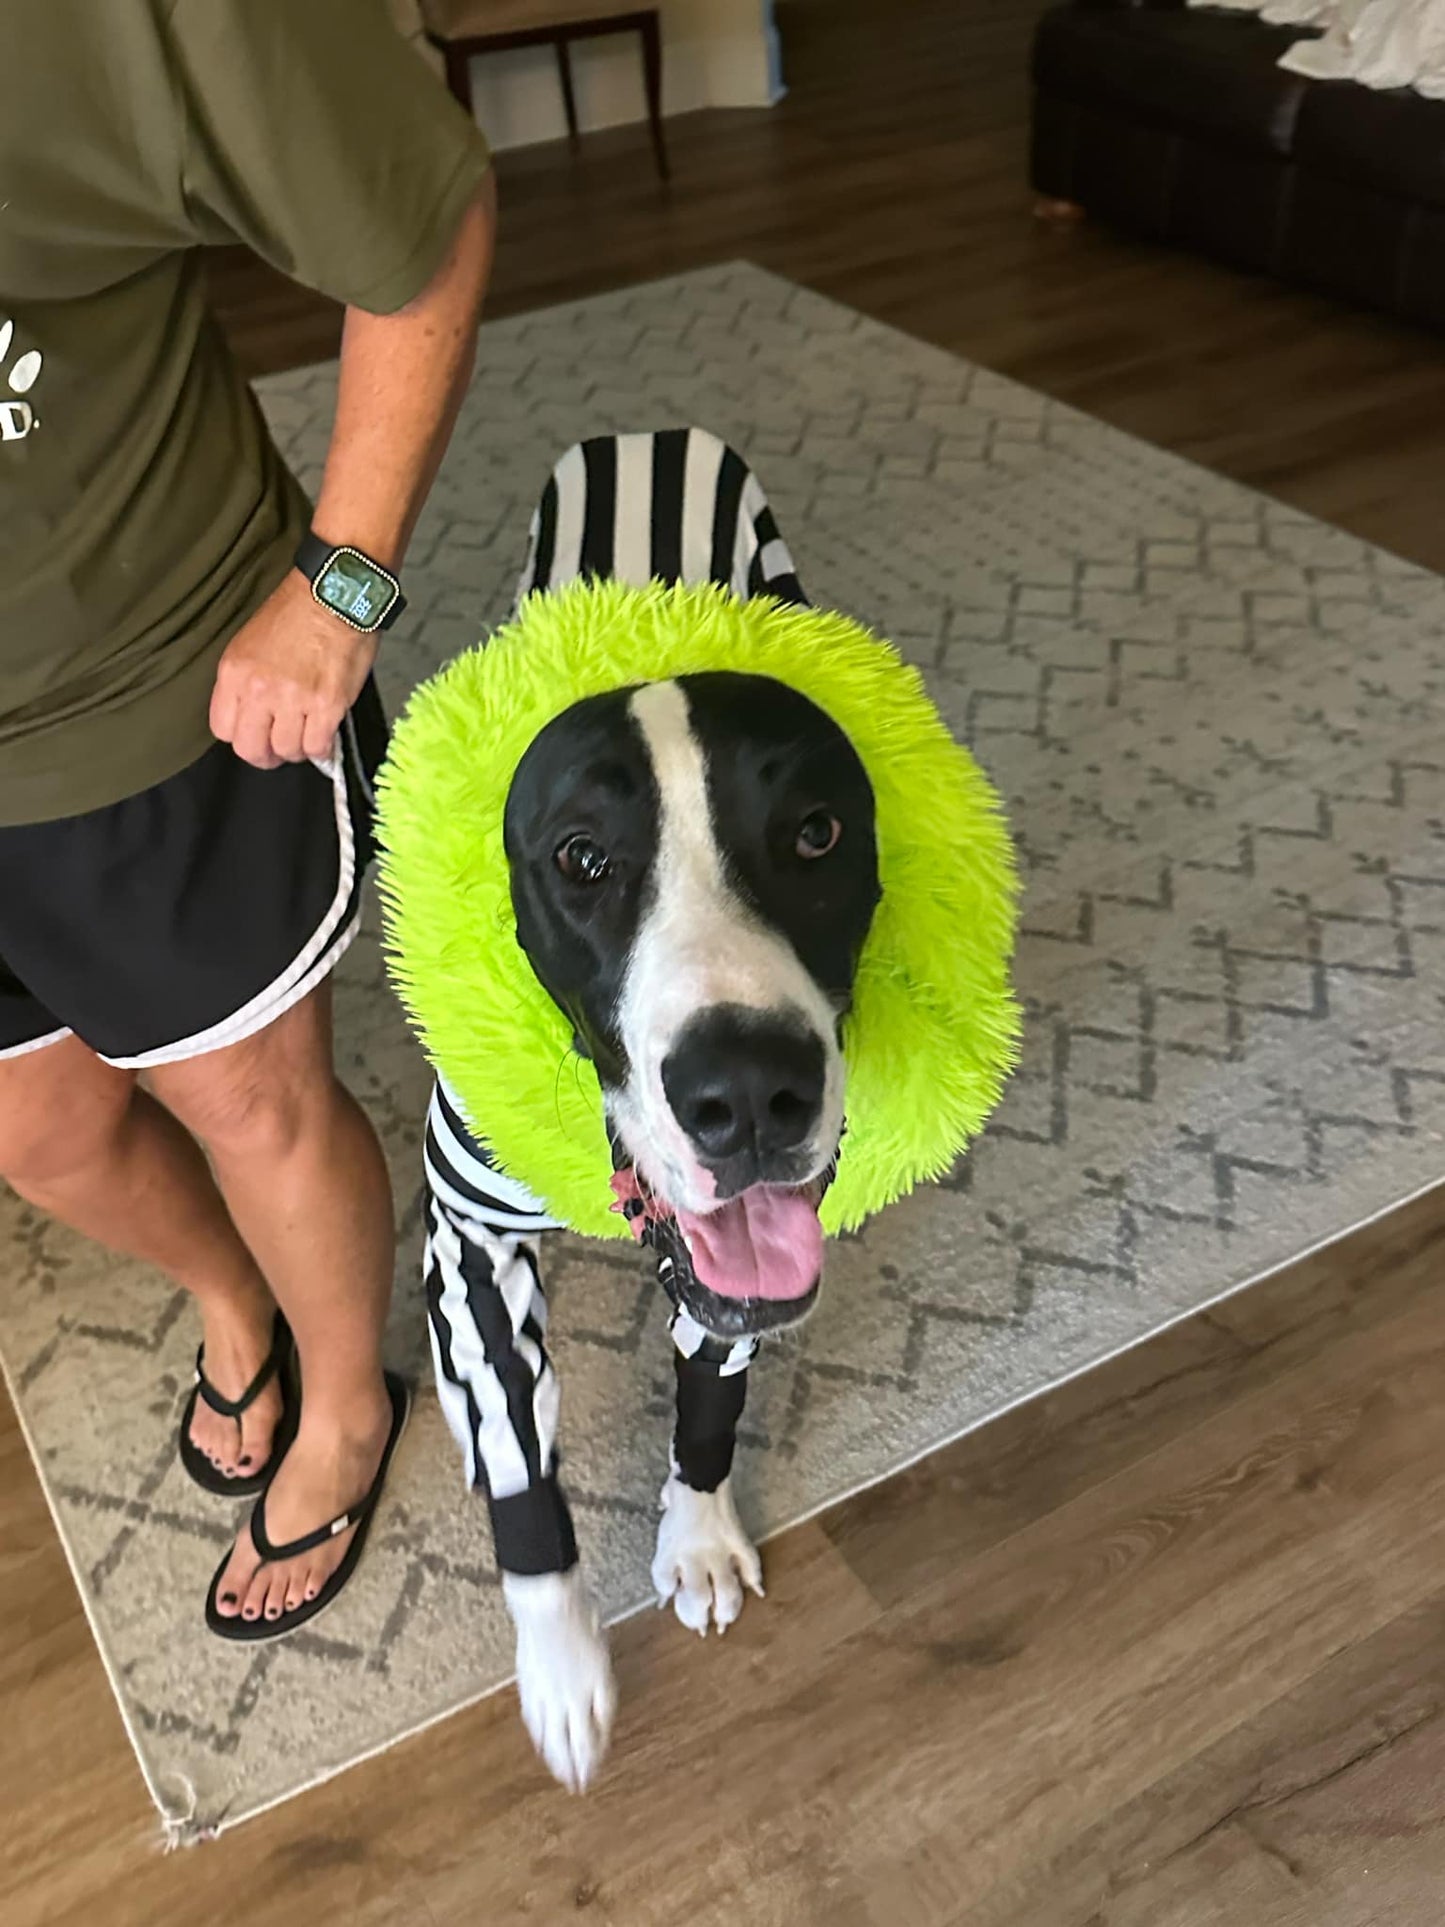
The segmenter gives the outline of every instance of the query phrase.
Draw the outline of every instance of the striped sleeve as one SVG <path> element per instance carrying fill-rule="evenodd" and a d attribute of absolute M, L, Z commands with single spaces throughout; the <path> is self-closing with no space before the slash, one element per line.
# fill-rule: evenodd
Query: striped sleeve
<path fill-rule="evenodd" d="M 431 1194 L 462 1224 L 482 1227 L 496 1235 L 528 1234 L 560 1228 L 560 1222 L 526 1189 L 495 1168 L 465 1119 L 458 1101 L 445 1082 L 437 1081 L 429 1108 L 424 1143 L 425 1174 Z"/>
<path fill-rule="evenodd" d="M 570 1516 L 557 1479 L 558 1385 L 546 1347 L 546 1307 L 534 1249 L 519 1236 L 498 1237 L 477 1224 L 459 1224 L 433 1196 L 428 1202 L 424 1271 L 429 1330 L 439 1398 L 447 1423 L 462 1451 L 469 1483 L 487 1493 L 499 1567 L 506 1572 L 533 1574 L 566 1571 L 576 1562 L 577 1552 Z"/>
<path fill-rule="evenodd" d="M 577 1559 L 569 1511 L 557 1481 L 558 1385 L 546 1347 L 547 1309 L 534 1246 L 535 1235 L 558 1225 L 542 1204 L 491 1164 L 449 1088 L 438 1082 L 428 1111 L 424 1155 L 428 1192 L 424 1277 L 430 1337 L 439 1399 L 448 1425 L 462 1452 L 468 1482 L 487 1494 L 499 1564 L 504 1571 L 526 1574 L 566 1571 Z"/>

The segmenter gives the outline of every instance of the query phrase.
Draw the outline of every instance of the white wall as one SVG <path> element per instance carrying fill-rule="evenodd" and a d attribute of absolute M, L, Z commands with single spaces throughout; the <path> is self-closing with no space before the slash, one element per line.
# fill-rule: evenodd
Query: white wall
<path fill-rule="evenodd" d="M 774 105 L 782 91 L 771 0 L 660 0 L 663 44 L 663 113 L 676 114 L 707 106 L 760 107 Z M 553 48 L 541 47 L 487 55 L 472 62 L 476 113 L 493 147 L 500 149 L 563 137 L 566 127 Z M 631 33 L 573 45 L 572 60 L 579 121 L 583 131 L 645 119 L 640 38 Z"/>

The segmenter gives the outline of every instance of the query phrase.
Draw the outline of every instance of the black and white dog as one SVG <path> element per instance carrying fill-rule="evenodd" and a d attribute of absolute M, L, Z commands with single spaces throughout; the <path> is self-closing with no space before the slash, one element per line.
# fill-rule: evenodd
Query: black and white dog
<path fill-rule="evenodd" d="M 763 1332 L 798 1322 L 817 1298 L 823 1252 L 817 1207 L 834 1165 L 844 1124 L 844 1072 L 837 1031 L 879 893 L 871 786 L 847 737 L 807 698 L 767 678 L 711 673 L 619 691 L 576 703 L 539 734 L 518 767 L 506 805 L 505 837 L 519 941 L 599 1073 L 618 1172 L 613 1186 L 655 1250 L 670 1304 L 677 1387 L 676 1423 L 652 1577 L 659 1595 L 696 1632 L 732 1623 L 747 1587 L 761 1594 L 761 1564 L 737 1517 L 728 1483 L 748 1367 Z M 443 1082 L 428 1114 L 426 1291 L 440 1399 L 474 1485 L 486 1491 L 506 1598 L 515 1623 L 523 1719 L 549 1767 L 569 1787 L 585 1786 L 604 1753 L 615 1702 L 605 1640 L 578 1567 L 575 1539 L 554 1466 L 559 1394 L 547 1353 L 536 1235 L 555 1226 L 542 1207 L 487 1162 L 484 1119 L 467 1119 Z M 707 579 L 801 603 L 803 593 L 760 487 L 737 455 L 700 430 L 601 439 L 573 448 L 556 467 L 538 510 L 521 594 L 593 573 L 633 581 Z"/>

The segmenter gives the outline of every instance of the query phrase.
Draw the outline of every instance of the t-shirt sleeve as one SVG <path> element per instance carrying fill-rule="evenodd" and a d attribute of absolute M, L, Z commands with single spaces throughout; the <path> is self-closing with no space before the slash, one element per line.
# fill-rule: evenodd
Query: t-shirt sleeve
<path fill-rule="evenodd" d="M 482 134 L 392 24 L 384 0 L 177 0 L 170 19 L 182 129 L 180 145 L 187 221 L 201 244 L 241 241 L 295 280 L 342 302 L 377 313 L 392 313 L 419 294 L 442 264 L 461 218 L 490 164 Z"/>

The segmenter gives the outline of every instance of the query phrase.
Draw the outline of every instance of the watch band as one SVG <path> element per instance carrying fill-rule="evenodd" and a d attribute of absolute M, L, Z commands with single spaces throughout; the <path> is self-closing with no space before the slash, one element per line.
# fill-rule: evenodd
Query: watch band
<path fill-rule="evenodd" d="M 369 629 L 352 622 L 337 610 L 330 611 L 360 633 L 380 633 L 390 628 L 406 607 L 406 598 L 401 592 L 396 575 L 353 544 L 337 544 L 326 541 L 309 529 L 301 538 L 294 557 L 294 564 L 314 588 L 335 554 L 349 552 L 359 557 L 372 569 L 397 588 L 394 596 L 381 620 Z"/>

